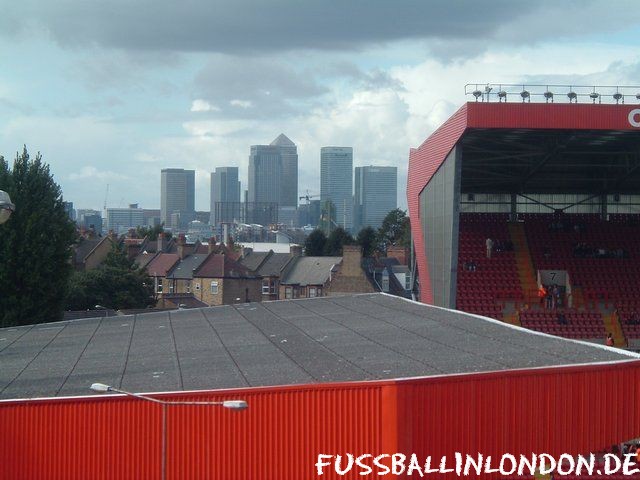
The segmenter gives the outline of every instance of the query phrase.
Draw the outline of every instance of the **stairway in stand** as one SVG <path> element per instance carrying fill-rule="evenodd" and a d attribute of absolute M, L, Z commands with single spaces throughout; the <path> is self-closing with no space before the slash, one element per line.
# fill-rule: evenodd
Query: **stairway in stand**
<path fill-rule="evenodd" d="M 511 240 L 514 246 L 515 256 L 520 283 L 524 296 L 524 302 L 530 305 L 534 305 L 538 302 L 537 293 L 537 283 L 536 276 L 523 224 L 521 223 L 513 222 L 508 225 Z"/>
<path fill-rule="evenodd" d="M 614 344 L 615 346 L 620 348 L 627 347 L 627 341 L 625 337 L 617 314 L 614 312 L 607 314 L 602 314 L 606 331 L 613 334 Z"/>

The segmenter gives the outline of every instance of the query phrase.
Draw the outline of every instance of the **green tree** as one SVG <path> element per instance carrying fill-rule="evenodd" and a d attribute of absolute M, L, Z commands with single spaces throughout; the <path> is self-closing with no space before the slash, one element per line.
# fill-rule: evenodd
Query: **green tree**
<path fill-rule="evenodd" d="M 164 233 L 165 236 L 168 240 L 172 236 L 171 232 L 164 232 L 164 222 L 163 224 L 152 226 L 154 227 L 138 226 L 136 229 L 136 233 L 139 238 L 143 238 L 147 237 L 151 241 L 156 241 L 160 233 Z"/>
<path fill-rule="evenodd" d="M 325 245 L 327 241 L 327 238 L 324 232 L 320 229 L 316 229 L 308 235 L 305 241 L 304 247 L 306 256 L 320 256 L 324 255 Z"/>
<path fill-rule="evenodd" d="M 368 226 L 362 229 L 361 229 L 356 238 L 356 243 L 362 247 L 364 257 L 370 257 L 373 253 L 376 248 L 377 244 L 377 235 L 375 230 L 372 227 Z"/>
<path fill-rule="evenodd" d="M 47 164 L 42 161 L 42 157 L 39 153 L 31 160 L 25 145 L 22 154 L 17 154 L 12 167 L 0 155 L 0 189 L 8 192 L 17 209 L 6 224 L 0 225 L 0 327 L 56 321 L 62 319 L 63 310 L 69 278 L 72 272 L 71 259 L 71 247 L 76 238 L 75 226 L 66 213 L 63 204 L 61 189 L 55 182 Z"/>
<path fill-rule="evenodd" d="M 354 243 L 354 241 L 350 234 L 345 231 L 342 227 L 336 227 L 331 233 L 328 237 L 325 246 L 324 251 L 325 255 L 330 256 L 339 256 L 343 254 L 343 245 L 350 245 Z"/>
<path fill-rule="evenodd" d="M 76 272 L 70 281 L 67 310 L 82 310 L 91 309 L 98 305 L 113 309 L 146 308 L 155 305 L 153 282 L 144 270 L 137 267 L 133 260 L 129 259 L 121 245 L 114 244 L 113 248 L 101 266 L 95 269 L 83 272 Z"/>
<path fill-rule="evenodd" d="M 385 250 L 388 245 L 410 246 L 410 222 L 406 212 L 400 209 L 394 209 L 387 214 L 384 219 L 381 227 L 378 232 L 378 241 Z"/>

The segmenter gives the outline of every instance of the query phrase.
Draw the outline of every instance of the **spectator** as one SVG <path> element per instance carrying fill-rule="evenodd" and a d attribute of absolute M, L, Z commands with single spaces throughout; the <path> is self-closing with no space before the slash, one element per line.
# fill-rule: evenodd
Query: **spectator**
<path fill-rule="evenodd" d="M 558 314 L 557 315 L 557 322 L 562 325 L 567 325 L 568 323 L 568 322 L 565 315 L 564 310 L 560 310 Z"/>
<path fill-rule="evenodd" d="M 553 293 L 551 288 L 547 288 L 546 291 L 547 292 L 546 299 L 546 308 L 548 309 L 552 309 L 553 307 Z"/>
<path fill-rule="evenodd" d="M 547 295 L 547 291 L 543 284 L 541 284 L 538 290 L 538 294 L 540 306 L 543 306 L 544 304 L 545 299 Z"/>
<path fill-rule="evenodd" d="M 490 259 L 491 257 L 494 243 L 492 239 L 491 238 L 487 238 L 485 244 L 486 242 L 486 246 L 487 258 Z"/>
<path fill-rule="evenodd" d="M 469 271 L 474 272 L 477 270 L 477 266 L 476 263 L 472 260 L 465 262 L 464 266 L 465 270 Z"/>
<path fill-rule="evenodd" d="M 613 347 L 615 343 L 611 332 L 610 331 L 607 335 L 606 340 L 606 345 L 610 347 Z"/>

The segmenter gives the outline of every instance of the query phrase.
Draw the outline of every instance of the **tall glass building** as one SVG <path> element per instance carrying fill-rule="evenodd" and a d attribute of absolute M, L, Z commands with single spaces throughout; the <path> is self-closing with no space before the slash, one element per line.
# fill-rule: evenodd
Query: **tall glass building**
<path fill-rule="evenodd" d="M 218 167 L 211 174 L 211 195 L 210 199 L 211 211 L 211 218 L 210 222 L 214 227 L 217 223 L 224 222 L 231 222 L 240 219 L 240 183 L 238 179 L 238 167 Z"/>
<path fill-rule="evenodd" d="M 275 204 L 283 213 L 292 211 L 294 216 L 298 201 L 298 157 L 296 145 L 282 133 L 269 145 L 255 145 L 251 146 L 249 162 L 248 179 L 248 203 L 255 204 Z"/>
<path fill-rule="evenodd" d="M 174 230 L 185 229 L 189 222 L 195 219 L 195 170 L 188 170 L 182 169 L 171 168 L 161 170 L 161 221 L 168 227 Z M 181 219 L 177 225 L 172 224 L 172 217 Z"/>
<path fill-rule="evenodd" d="M 329 146 L 321 148 L 321 191 L 320 189 L 321 202 L 331 201 L 335 207 L 336 213 L 336 218 L 331 220 L 348 231 L 351 231 L 353 226 L 352 218 L 353 208 L 353 151 L 352 147 L 333 147 Z"/>
<path fill-rule="evenodd" d="M 354 218 L 357 231 L 369 225 L 375 229 L 380 227 L 385 217 L 389 212 L 397 207 L 397 167 L 385 166 L 367 166 L 355 168 Z"/>

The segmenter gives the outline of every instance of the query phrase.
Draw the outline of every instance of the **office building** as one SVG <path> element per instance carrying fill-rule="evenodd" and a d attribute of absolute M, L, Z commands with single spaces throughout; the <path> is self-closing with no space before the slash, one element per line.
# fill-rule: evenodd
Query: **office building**
<path fill-rule="evenodd" d="M 190 221 L 194 220 L 195 214 L 195 171 L 181 169 L 171 168 L 161 170 L 161 221 L 164 222 L 165 226 L 173 230 L 178 230 L 187 226 Z"/>
<path fill-rule="evenodd" d="M 320 195 L 322 203 L 329 201 L 335 206 L 336 217 L 331 220 L 348 231 L 352 231 L 353 195 L 353 149 L 350 147 L 321 147 L 321 186 Z"/>
<path fill-rule="evenodd" d="M 96 234 L 102 233 L 103 221 L 101 212 L 91 209 L 77 209 L 77 224 L 80 228 L 85 230 L 89 230 L 93 229 Z"/>
<path fill-rule="evenodd" d="M 376 229 L 380 227 L 385 217 L 389 212 L 397 207 L 397 167 L 383 166 L 366 166 L 355 168 L 354 222 L 356 232 L 365 227 L 370 226 Z"/>
<path fill-rule="evenodd" d="M 76 213 L 74 209 L 74 205 L 73 202 L 65 202 L 67 201 L 63 202 L 64 209 L 68 216 L 72 221 L 76 221 Z"/>
<path fill-rule="evenodd" d="M 238 179 L 238 167 L 218 167 L 211 174 L 211 187 L 210 206 L 211 217 L 210 222 L 212 226 L 222 222 L 232 222 L 240 219 L 240 183 Z"/>
<path fill-rule="evenodd" d="M 275 203 L 280 207 L 297 207 L 298 199 L 298 158 L 296 145 L 282 133 L 269 145 L 252 145 L 250 152 L 248 178 L 248 203 Z"/>
<path fill-rule="evenodd" d="M 107 232 L 112 231 L 118 234 L 126 233 L 130 229 L 146 225 L 145 220 L 144 210 L 138 207 L 138 204 L 130 204 L 128 208 L 106 208 L 106 226 L 105 228 Z"/>

